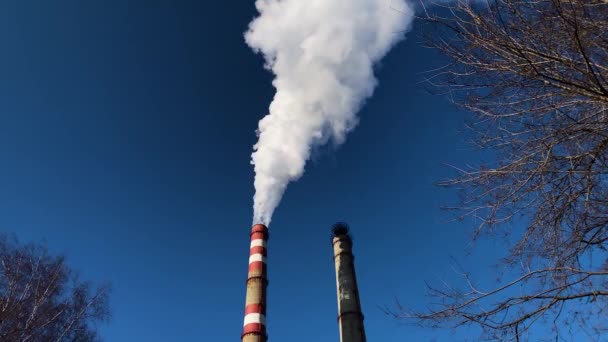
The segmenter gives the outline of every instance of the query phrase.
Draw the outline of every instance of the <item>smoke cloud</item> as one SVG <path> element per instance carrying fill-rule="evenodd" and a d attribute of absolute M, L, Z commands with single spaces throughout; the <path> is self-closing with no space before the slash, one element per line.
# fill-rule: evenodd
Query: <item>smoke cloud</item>
<path fill-rule="evenodd" d="M 331 141 L 337 144 L 344 142 L 346 134 L 357 125 L 356 114 L 365 99 L 371 96 L 377 83 L 373 73 L 373 66 L 401 39 L 409 28 L 413 18 L 413 9 L 402 0 L 256 0 L 256 6 L 260 15 L 251 22 L 245 37 L 247 44 L 255 51 L 264 55 L 266 66 L 275 76 L 273 83 L 276 93 L 266 116 L 259 122 L 258 133 L 259 139 L 251 156 L 255 171 L 254 223 L 268 224 L 289 182 L 296 180 L 302 175 L 313 146 L 323 145 Z"/>

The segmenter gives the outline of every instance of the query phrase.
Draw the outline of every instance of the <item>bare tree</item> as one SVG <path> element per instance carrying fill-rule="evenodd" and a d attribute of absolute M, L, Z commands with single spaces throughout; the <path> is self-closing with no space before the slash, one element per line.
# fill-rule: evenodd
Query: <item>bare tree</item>
<path fill-rule="evenodd" d="M 512 272 L 521 273 L 496 289 L 482 291 L 464 272 L 465 287 L 444 286 L 429 289 L 438 303 L 422 313 L 398 308 L 395 316 L 416 319 L 421 323 L 442 326 L 478 325 L 487 333 L 485 337 L 520 340 L 539 319 L 553 326 L 556 341 L 560 336 L 560 327 L 576 325 L 578 333 L 585 332 L 595 338 L 606 327 L 608 291 L 608 102 L 608 1 L 542 0 L 527 1 L 489 0 L 485 1 L 459 1 L 424 9 L 429 44 L 449 58 L 450 62 L 427 79 L 433 86 L 444 90 L 455 103 L 474 114 L 469 128 L 473 142 L 481 149 L 490 151 L 492 161 L 479 165 L 458 169 L 459 175 L 440 184 L 445 186 L 459 188 L 462 202 L 453 208 L 460 217 L 472 217 L 477 224 L 474 239 L 482 234 L 519 233 L 512 228 L 523 223 L 524 228 L 515 238 L 505 260 Z"/>
<path fill-rule="evenodd" d="M 40 342 L 65 341 L 99 341 L 94 324 L 109 318 L 108 299 L 109 286 L 94 288 L 88 283 L 79 281 L 74 273 L 66 265 L 63 257 L 50 255 L 44 246 L 34 245 L 21 245 L 13 238 L 2 235 L 0 241 L 0 341 Z"/>

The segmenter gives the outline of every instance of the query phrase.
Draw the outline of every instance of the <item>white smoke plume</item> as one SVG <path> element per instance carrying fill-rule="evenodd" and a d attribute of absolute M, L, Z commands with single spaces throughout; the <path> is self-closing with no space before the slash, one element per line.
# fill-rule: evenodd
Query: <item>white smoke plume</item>
<path fill-rule="evenodd" d="M 252 21 L 245 35 L 246 42 L 254 51 L 262 53 L 266 61 L 266 65 L 276 76 L 273 82 L 276 92 L 267 114 L 259 123 L 258 133 L 259 139 L 251 156 L 255 170 L 254 223 L 269 224 L 274 210 L 278 204 L 289 182 L 296 180 L 302 175 L 313 146 L 324 144 L 331 140 L 340 145 L 345 139 L 345 135 L 357 125 L 356 114 L 365 99 L 372 95 L 376 82 L 372 67 L 401 39 L 409 28 L 414 15 L 411 7 L 402 0 L 256 0 L 256 6 L 260 15 Z"/>

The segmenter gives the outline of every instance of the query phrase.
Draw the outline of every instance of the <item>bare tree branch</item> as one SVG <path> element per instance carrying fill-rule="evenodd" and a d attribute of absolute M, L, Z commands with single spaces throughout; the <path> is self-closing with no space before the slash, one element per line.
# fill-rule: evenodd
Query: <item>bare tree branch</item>
<path fill-rule="evenodd" d="M 99 341 L 94 324 L 109 319 L 108 301 L 109 289 L 107 285 L 94 289 L 90 284 L 79 282 L 76 276 L 66 265 L 63 257 L 50 256 L 44 246 L 28 245 L 20 245 L 16 240 L 0 234 L 0 317 L 0 341 L 32 341 Z"/>
<path fill-rule="evenodd" d="M 493 162 L 457 169 L 458 176 L 439 183 L 459 190 L 462 202 L 450 207 L 460 218 L 471 217 L 477 222 L 474 239 L 483 234 L 494 234 L 500 229 L 509 229 L 508 222 L 525 222 L 526 229 L 509 251 L 504 262 L 508 265 L 523 265 L 524 273 L 496 289 L 480 290 L 466 273 L 462 273 L 466 290 L 457 290 L 451 286 L 428 289 L 440 304 L 425 312 L 415 312 L 401 308 L 392 312 L 396 317 L 412 319 L 435 326 L 477 324 L 491 337 L 518 340 L 540 319 L 553 315 L 550 320 L 558 340 L 558 321 L 570 316 L 569 323 L 590 321 L 591 315 L 605 314 L 608 283 L 608 259 L 606 253 L 608 232 L 608 2 L 596 0 L 546 0 L 526 1 L 488 0 L 484 2 L 463 0 L 424 8 L 423 20 L 428 24 L 428 45 L 437 49 L 451 60 L 450 64 L 437 70 L 426 79 L 431 86 L 442 91 L 459 106 L 472 113 L 474 118 L 468 126 L 470 136 L 476 147 L 490 151 L 496 158 Z M 599 334 L 605 328 L 594 325 L 589 331 Z"/>

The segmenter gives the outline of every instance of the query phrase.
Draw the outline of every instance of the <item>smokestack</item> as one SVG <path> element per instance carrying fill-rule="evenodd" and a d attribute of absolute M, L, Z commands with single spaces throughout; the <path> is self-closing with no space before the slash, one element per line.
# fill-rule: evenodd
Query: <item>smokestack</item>
<path fill-rule="evenodd" d="M 366 339 L 363 322 L 364 318 L 362 314 L 354 265 L 354 257 L 352 253 L 352 240 L 349 234 L 348 224 L 343 223 L 336 223 L 332 229 L 333 237 L 332 241 L 333 245 L 336 274 L 338 310 L 338 320 L 340 332 L 340 342 L 365 342 Z"/>
<path fill-rule="evenodd" d="M 249 267 L 247 282 L 246 303 L 244 321 L 244 326 L 241 338 L 243 342 L 267 342 L 265 315 L 266 317 L 266 301 L 267 273 L 267 266 L 266 261 L 267 251 L 266 247 L 269 234 L 266 226 L 261 224 L 257 224 L 252 227 L 250 248 Z"/>

